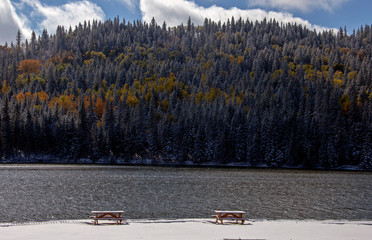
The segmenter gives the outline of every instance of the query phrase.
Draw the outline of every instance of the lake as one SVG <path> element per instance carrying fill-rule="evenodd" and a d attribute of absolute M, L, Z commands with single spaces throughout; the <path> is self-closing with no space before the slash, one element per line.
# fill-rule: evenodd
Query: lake
<path fill-rule="evenodd" d="M 189 168 L 77 165 L 0 165 L 0 222 L 16 222 L 73 219 L 88 219 L 91 210 L 124 210 L 126 217 L 131 219 L 154 218 L 210 218 L 214 210 L 245 210 L 249 219 L 327 219 L 372 220 L 372 173 L 368 172 L 288 170 L 217 168 Z"/>

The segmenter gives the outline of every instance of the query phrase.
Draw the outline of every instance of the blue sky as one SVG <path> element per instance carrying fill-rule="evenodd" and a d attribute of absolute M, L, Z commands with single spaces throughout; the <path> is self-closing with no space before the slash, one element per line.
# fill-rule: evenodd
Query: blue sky
<path fill-rule="evenodd" d="M 349 33 L 363 25 L 372 25 L 372 0 L 234 0 L 143 0 L 23 0 L 0 0 L 0 44 L 14 42 L 17 30 L 21 30 L 24 39 L 30 37 L 33 29 L 39 35 L 45 28 L 50 33 L 54 33 L 57 25 L 74 26 L 79 22 L 95 19 L 102 20 L 119 16 L 120 20 L 124 18 L 128 21 L 141 20 L 149 22 L 154 16 L 159 25 L 166 21 L 169 26 L 185 23 L 190 15 L 194 24 L 202 24 L 205 17 L 218 21 L 224 21 L 232 16 L 239 18 L 261 21 L 264 17 L 268 19 L 275 18 L 282 23 L 293 22 L 304 25 L 309 28 L 319 30 L 336 29 L 346 26 Z"/>

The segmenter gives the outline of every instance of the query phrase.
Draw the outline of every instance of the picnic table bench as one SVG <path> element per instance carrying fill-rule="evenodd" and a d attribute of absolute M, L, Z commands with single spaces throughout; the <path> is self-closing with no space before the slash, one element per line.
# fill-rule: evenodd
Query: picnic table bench
<path fill-rule="evenodd" d="M 98 225 L 98 220 L 115 220 L 117 224 L 121 224 L 123 220 L 127 220 L 121 216 L 125 212 L 123 211 L 91 211 L 92 216 L 91 214 L 90 218 L 94 219 L 93 220 L 94 225 Z"/>
<path fill-rule="evenodd" d="M 212 216 L 216 218 L 216 222 L 217 224 L 219 220 L 221 224 L 223 224 L 223 220 L 231 220 L 236 221 L 237 224 L 240 220 L 242 225 L 243 223 L 244 225 L 245 220 L 249 220 L 248 218 L 244 218 L 243 215 L 247 212 L 241 211 L 225 211 L 215 210 L 214 212 L 218 215 L 214 215 Z"/>

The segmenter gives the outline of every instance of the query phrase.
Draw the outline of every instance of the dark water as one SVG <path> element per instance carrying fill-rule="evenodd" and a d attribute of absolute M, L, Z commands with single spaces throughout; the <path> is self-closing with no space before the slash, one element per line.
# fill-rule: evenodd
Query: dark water
<path fill-rule="evenodd" d="M 226 210 L 244 210 L 248 213 L 247 217 L 254 219 L 346 219 L 351 220 L 372 219 L 372 173 L 286 170 L 258 170 L 236 169 L 139 167 L 48 165 L 0 165 L 0 222 L 65 219 L 88 219 L 91 210 L 124 210 L 128 218 L 209 218 L 215 209 Z"/>

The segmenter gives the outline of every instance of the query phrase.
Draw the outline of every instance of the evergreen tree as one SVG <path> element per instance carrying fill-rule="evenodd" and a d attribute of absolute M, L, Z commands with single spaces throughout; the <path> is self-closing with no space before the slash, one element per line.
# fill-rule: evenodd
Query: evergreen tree
<path fill-rule="evenodd" d="M 10 123 L 9 106 L 9 102 L 7 97 L 5 97 L 5 101 L 3 103 L 1 110 L 1 150 L 3 159 L 7 159 L 11 153 L 12 148 L 11 139 L 11 128 Z"/>

